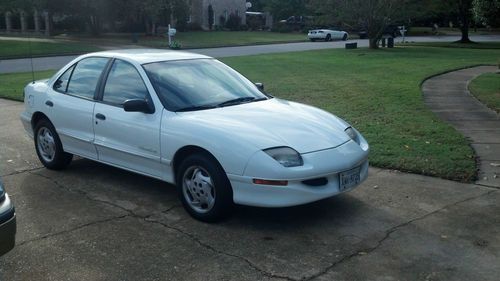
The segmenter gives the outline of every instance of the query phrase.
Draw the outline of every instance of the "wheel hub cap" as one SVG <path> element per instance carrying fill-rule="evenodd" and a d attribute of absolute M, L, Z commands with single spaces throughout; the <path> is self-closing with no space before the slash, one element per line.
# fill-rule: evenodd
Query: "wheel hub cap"
<path fill-rule="evenodd" d="M 53 161 L 55 154 L 56 149 L 55 146 L 55 141 L 53 136 L 49 129 L 48 129 L 44 127 L 38 131 L 37 140 L 37 147 L 39 152 L 41 156 L 46 162 L 50 162 Z"/>
<path fill-rule="evenodd" d="M 200 213 L 205 213 L 209 211 L 213 208 L 215 201 L 215 191 L 212 180 L 210 176 L 207 171 L 200 167 L 195 166 L 190 168 L 185 171 L 183 178 L 183 194 L 187 202 L 191 208 Z"/>

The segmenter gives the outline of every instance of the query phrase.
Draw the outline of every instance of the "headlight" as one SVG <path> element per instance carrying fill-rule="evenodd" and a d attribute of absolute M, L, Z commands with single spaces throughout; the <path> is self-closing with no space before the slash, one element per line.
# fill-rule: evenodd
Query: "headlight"
<path fill-rule="evenodd" d="M 358 134 L 352 127 L 348 127 L 345 131 L 348 136 L 354 141 L 359 144 L 360 144 L 360 143 L 359 139 Z"/>
<path fill-rule="evenodd" d="M 278 147 L 274 148 L 270 148 L 263 151 L 266 153 L 278 162 L 285 167 L 292 167 L 301 166 L 303 165 L 303 161 L 299 153 L 293 149 L 289 147 Z"/>
<path fill-rule="evenodd" d="M 5 194 L 3 187 L 3 185 L 0 179 L 0 203 L 4 200 Z"/>

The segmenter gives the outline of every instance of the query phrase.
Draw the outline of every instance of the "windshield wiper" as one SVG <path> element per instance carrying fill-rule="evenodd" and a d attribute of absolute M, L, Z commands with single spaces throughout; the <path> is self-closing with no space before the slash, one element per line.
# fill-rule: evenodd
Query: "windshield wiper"
<path fill-rule="evenodd" d="M 226 101 L 221 103 L 216 106 L 221 107 L 235 105 L 248 102 L 258 101 L 262 100 L 266 100 L 268 98 L 258 98 L 258 99 L 254 97 L 242 97 L 238 98 Z"/>
<path fill-rule="evenodd" d="M 199 106 L 193 106 L 182 108 L 174 111 L 177 112 L 194 111 L 201 110 L 212 109 L 218 107 L 214 105 L 203 105 Z"/>

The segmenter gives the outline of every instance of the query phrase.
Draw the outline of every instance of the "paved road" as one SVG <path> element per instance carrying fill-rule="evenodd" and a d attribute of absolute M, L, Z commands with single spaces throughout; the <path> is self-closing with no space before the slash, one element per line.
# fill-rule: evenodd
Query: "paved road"
<path fill-rule="evenodd" d="M 211 225 L 192 220 L 180 206 L 173 187 L 158 181 L 82 159 L 75 160 L 67 170 L 56 172 L 41 168 L 35 155 L 32 141 L 25 136 L 17 117 L 22 109 L 20 103 L 0 99 L 0 173 L 15 204 L 18 217 L 17 247 L 0 259 L 0 280 L 290 280 L 497 280 L 500 275 L 500 190 L 486 187 L 372 168 L 369 179 L 353 192 L 301 207 L 281 209 L 238 208 L 231 219 L 219 224 Z"/>
<path fill-rule="evenodd" d="M 449 123 L 469 139 L 478 159 L 480 171 L 477 183 L 500 188 L 500 116 L 494 111 L 487 107 L 470 94 L 468 87 L 470 81 L 482 73 L 493 72 L 499 71 L 497 66 L 481 66 L 452 72 L 437 76 L 427 80 L 422 86 L 425 102 L 430 109 L 437 114 L 440 118 Z"/>
<path fill-rule="evenodd" d="M 345 42 L 341 41 L 335 42 L 309 42 L 248 46 L 199 49 L 192 49 L 188 51 L 219 58 L 226 57 L 265 54 L 272 53 L 293 52 L 324 49 L 341 48 L 345 48 Z M 42 70 L 59 69 L 77 56 L 60 56 L 58 57 L 53 57 L 37 58 L 33 59 L 33 64 L 36 71 Z M 0 60 L 0 73 L 26 72 L 31 70 L 30 59 L 14 59 L 12 60 Z M 408 37 L 406 41 L 413 42 L 449 42 L 458 40 L 459 36 L 430 36 L 428 37 Z M 479 42 L 500 41 L 500 35 L 490 35 L 486 36 L 471 36 L 472 40 Z M 348 42 L 357 42 L 359 47 L 368 47 L 368 40 L 352 40 Z M 396 41 L 401 40 L 399 37 Z"/>

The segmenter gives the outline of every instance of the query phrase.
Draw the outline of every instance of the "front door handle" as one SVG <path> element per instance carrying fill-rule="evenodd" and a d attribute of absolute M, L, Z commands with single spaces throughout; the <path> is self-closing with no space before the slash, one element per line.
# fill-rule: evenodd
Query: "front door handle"
<path fill-rule="evenodd" d="M 97 119 L 104 120 L 106 119 L 105 115 L 101 114 L 102 113 L 97 113 L 95 116 Z"/>
<path fill-rule="evenodd" d="M 52 101 L 46 101 L 45 104 L 50 107 L 53 107 L 54 105 Z"/>

